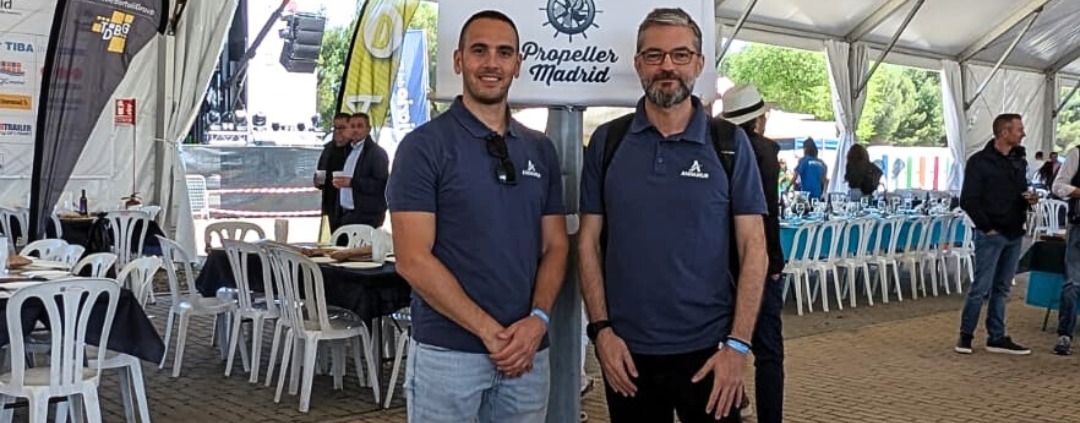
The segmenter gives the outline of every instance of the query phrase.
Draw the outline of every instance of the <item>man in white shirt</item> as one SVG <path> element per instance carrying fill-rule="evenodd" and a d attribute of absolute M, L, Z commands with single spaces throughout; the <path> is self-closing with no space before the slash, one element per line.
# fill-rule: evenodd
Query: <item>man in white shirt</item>
<path fill-rule="evenodd" d="M 1059 337 L 1054 349 L 1055 354 L 1068 356 L 1071 352 L 1071 341 L 1077 318 L 1077 300 L 1080 293 L 1080 225 L 1070 221 L 1068 232 L 1067 248 L 1065 256 L 1066 274 L 1066 281 L 1063 287 L 1060 302 L 1058 333 Z M 1066 161 L 1057 174 L 1052 187 L 1053 193 L 1057 196 L 1070 202 L 1070 209 L 1078 206 L 1074 199 L 1080 198 L 1080 154 L 1080 147 L 1068 151 Z M 1071 209 L 1069 215 L 1074 215 Z"/>

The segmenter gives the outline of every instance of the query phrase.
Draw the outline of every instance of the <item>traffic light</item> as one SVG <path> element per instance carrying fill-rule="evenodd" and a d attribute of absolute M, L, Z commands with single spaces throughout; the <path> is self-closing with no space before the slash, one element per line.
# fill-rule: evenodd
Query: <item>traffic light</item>
<path fill-rule="evenodd" d="M 308 73 L 314 72 L 320 51 L 326 22 L 325 17 L 308 13 L 299 13 L 285 17 L 287 27 L 280 32 L 285 42 L 280 58 L 280 62 L 289 72 Z"/>

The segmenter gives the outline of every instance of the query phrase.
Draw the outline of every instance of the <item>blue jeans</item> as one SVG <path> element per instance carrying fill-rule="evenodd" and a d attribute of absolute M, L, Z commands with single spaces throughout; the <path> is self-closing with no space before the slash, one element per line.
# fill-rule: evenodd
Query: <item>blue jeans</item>
<path fill-rule="evenodd" d="M 419 343 L 411 339 L 406 372 L 405 386 L 408 420 L 417 423 L 470 423 L 476 421 L 483 423 L 543 423 L 546 417 L 550 384 L 550 370 L 548 348 L 536 353 L 532 370 L 520 377 L 511 379 L 499 372 L 487 354 L 467 353 Z"/>
<path fill-rule="evenodd" d="M 990 235 L 977 229 L 974 234 L 975 258 L 975 278 L 968 292 L 962 313 L 960 331 L 962 335 L 974 335 L 983 301 L 988 299 L 988 308 L 986 320 L 986 327 L 990 341 L 1005 337 L 1005 310 L 1012 281 L 1017 267 L 1022 246 L 1022 237 L 1011 240 L 1000 234 Z"/>
<path fill-rule="evenodd" d="M 782 332 L 783 288 L 783 279 L 778 280 L 766 279 L 762 302 L 752 341 L 755 369 L 755 396 L 758 423 L 779 423 L 783 421 L 784 379 L 784 344 Z"/>
<path fill-rule="evenodd" d="M 1077 303 L 1080 292 L 1080 225 L 1071 225 L 1069 229 L 1067 247 L 1065 255 L 1066 275 L 1066 280 L 1064 284 L 1060 301 L 1058 335 L 1072 337 L 1077 322 Z"/>

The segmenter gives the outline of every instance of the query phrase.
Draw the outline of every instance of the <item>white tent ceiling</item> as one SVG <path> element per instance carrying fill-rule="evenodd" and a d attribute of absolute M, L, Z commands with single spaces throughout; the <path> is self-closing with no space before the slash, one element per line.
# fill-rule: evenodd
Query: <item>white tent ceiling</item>
<path fill-rule="evenodd" d="M 1043 73 L 1061 67 L 1063 73 L 1073 77 L 1080 74 L 1080 0 L 926 0 L 900 37 L 894 51 L 898 54 L 886 60 L 903 64 L 926 66 L 935 62 L 921 62 L 916 58 L 961 60 L 973 52 L 972 63 L 991 64 L 997 61 L 1027 23 L 1031 12 L 1042 6 L 1044 10 L 1004 64 L 1008 67 Z M 743 40 L 779 44 L 791 47 L 812 48 L 815 41 L 830 39 L 867 42 L 880 50 L 887 45 L 918 0 L 759 0 L 747 20 L 744 30 L 736 37 Z M 731 25 L 739 18 L 751 0 L 717 0 L 716 15 L 720 23 Z"/>

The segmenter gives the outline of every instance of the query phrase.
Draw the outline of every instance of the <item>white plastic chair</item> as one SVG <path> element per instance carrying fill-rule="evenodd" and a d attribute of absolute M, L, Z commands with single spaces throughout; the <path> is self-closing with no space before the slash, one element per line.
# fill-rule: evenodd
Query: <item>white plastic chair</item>
<path fill-rule="evenodd" d="M 272 282 L 270 261 L 262 249 L 255 245 L 239 241 L 225 239 L 223 243 L 237 288 L 238 307 L 233 311 L 232 326 L 228 356 L 225 372 L 226 377 L 230 376 L 237 347 L 240 338 L 243 321 L 248 320 L 252 322 L 252 335 L 250 374 L 249 383 L 257 383 L 260 364 L 263 328 L 266 320 L 274 320 L 280 317 Z M 250 288 L 249 260 L 252 256 L 261 260 L 264 290 L 262 298 L 257 297 Z M 280 332 L 280 326 L 277 326 L 274 333 L 275 346 Z M 271 357 L 277 354 L 275 350 Z"/>
<path fill-rule="evenodd" d="M 107 309 L 102 321 L 101 340 L 97 353 L 97 363 L 103 361 L 118 301 L 120 289 L 115 282 L 105 279 L 76 278 L 45 283 L 16 290 L 7 302 L 6 315 L 12 357 L 23 357 L 25 353 L 22 317 L 23 305 L 29 300 L 44 308 L 51 326 L 51 344 L 49 365 L 29 368 L 23 359 L 11 359 L 11 372 L 0 376 L 0 407 L 14 402 L 16 398 L 26 398 L 29 402 L 29 421 L 33 423 L 46 423 L 50 398 L 67 397 L 77 411 L 85 410 L 85 418 L 92 423 L 101 423 L 101 416 L 97 390 L 101 366 L 96 364 L 84 365 L 86 357 L 86 333 L 93 307 L 104 294 L 107 298 Z M 57 407 L 57 416 L 66 416 L 68 404 Z M 10 421 L 11 410 L 3 410 L 4 421 Z"/>
<path fill-rule="evenodd" d="M 223 248 L 222 241 L 227 239 L 241 241 L 256 241 L 266 238 L 263 229 L 254 223 L 243 221 L 223 221 L 213 223 L 207 226 L 204 232 L 204 243 L 206 251 L 209 251 L 216 246 Z M 254 235 L 254 239 L 249 239 L 250 235 Z M 215 245 L 214 241 L 215 236 L 218 241 Z"/>
<path fill-rule="evenodd" d="M 853 309 L 857 305 L 855 284 L 857 280 L 858 270 L 862 270 L 862 276 L 869 306 L 873 306 L 873 297 L 870 283 L 871 277 L 869 269 L 869 254 L 870 244 L 877 221 L 870 218 L 862 218 L 851 221 L 845 227 L 842 250 L 845 255 L 837 260 L 836 267 L 845 269 L 845 277 L 843 281 L 844 288 L 850 297 L 850 305 Z M 851 242 L 855 242 L 854 253 L 851 252 Z"/>
<path fill-rule="evenodd" d="M 51 214 L 51 220 L 55 234 L 55 238 L 62 239 L 63 231 L 60 219 L 58 215 L 55 212 Z"/>
<path fill-rule="evenodd" d="M 117 256 L 117 265 L 124 266 L 131 261 L 141 256 L 146 236 L 151 219 L 146 213 L 139 211 L 114 211 L 108 213 L 105 217 L 109 222 L 113 238 L 113 251 Z"/>
<path fill-rule="evenodd" d="M 110 253 L 94 253 L 83 258 L 73 266 L 71 273 L 78 276 L 86 266 L 91 266 L 91 277 L 98 278 L 105 278 L 117 259 L 117 255 Z"/>
<path fill-rule="evenodd" d="M 1061 218 L 1065 216 L 1068 206 L 1068 202 L 1057 200 L 1050 199 L 1039 202 L 1037 209 L 1041 215 L 1038 219 L 1039 223 L 1034 232 L 1034 237 L 1042 234 L 1053 235 L 1063 235 L 1066 231 L 1066 222 Z"/>
<path fill-rule="evenodd" d="M 831 271 L 837 301 L 839 309 L 843 310 L 839 277 L 836 264 L 841 255 L 840 250 L 844 233 L 845 221 L 841 220 L 831 220 L 821 224 L 817 231 L 811 257 L 812 259 L 806 267 L 807 273 L 807 287 L 809 291 L 809 273 L 816 272 L 818 276 L 818 282 L 808 303 L 812 303 L 816 293 L 820 290 L 824 312 L 829 312 L 828 287 L 828 277 Z"/>
<path fill-rule="evenodd" d="M 355 224 L 351 225 L 344 225 L 335 230 L 331 236 L 331 243 L 337 245 L 340 237 L 345 237 L 347 248 L 354 248 L 366 246 L 372 247 L 372 255 L 373 261 L 380 263 L 384 261 L 386 256 L 393 252 L 392 241 L 392 237 L 386 232 L 367 225 Z"/>
<path fill-rule="evenodd" d="M 19 255 L 27 258 L 34 257 L 48 261 L 61 261 L 66 253 L 66 249 L 68 245 L 66 241 L 58 239 L 45 239 L 35 241 L 30 243 L 23 248 Z"/>
<path fill-rule="evenodd" d="M 376 403 L 381 399 L 370 333 L 365 323 L 355 316 L 341 316 L 331 321 L 327 309 L 322 275 L 317 264 L 297 252 L 274 248 L 270 253 L 273 258 L 275 273 L 280 278 L 282 289 L 282 316 L 289 321 L 285 339 L 281 368 L 274 402 L 279 402 L 284 385 L 286 373 L 291 367 L 290 394 L 296 394 L 301 368 L 303 373 L 299 410 L 306 413 L 309 409 L 312 382 L 314 374 L 319 341 L 332 341 L 335 375 L 335 387 L 340 387 L 340 379 L 344 369 L 344 341 L 351 341 L 358 380 L 364 381 L 361 359 L 361 353 L 367 356 L 368 375 Z"/>
<path fill-rule="evenodd" d="M 9 240 L 9 247 L 12 252 L 18 251 L 19 247 L 26 245 L 28 239 L 27 235 L 29 218 L 29 210 L 25 208 L 0 207 L 0 228 Z M 13 223 L 17 223 L 19 228 L 19 233 L 17 238 L 16 236 Z"/>
<path fill-rule="evenodd" d="M 808 278 L 807 267 L 811 259 L 811 250 L 819 224 L 814 222 L 804 222 L 796 229 L 789 261 L 785 266 L 783 272 L 791 277 L 785 285 L 784 298 L 786 298 L 789 285 L 794 288 L 798 314 L 803 316 L 803 277 Z M 808 312 L 812 312 L 812 306 L 808 300 Z M 809 291 L 806 297 L 809 301 Z"/>
<path fill-rule="evenodd" d="M 148 302 L 152 287 L 153 279 L 156 273 L 162 267 L 162 260 L 158 257 L 151 256 L 140 258 L 132 261 L 122 268 L 118 273 L 116 279 L 121 286 L 132 291 L 140 305 L 144 305 Z"/>
<path fill-rule="evenodd" d="M 954 219 L 953 227 L 963 231 L 961 245 L 951 247 L 946 254 L 946 259 L 951 258 L 956 259 L 956 290 L 958 294 L 962 293 L 962 285 L 963 281 L 962 270 L 966 263 L 969 282 L 974 280 L 974 267 L 973 265 L 974 255 L 973 232 L 972 227 L 962 215 L 958 215 Z"/>
<path fill-rule="evenodd" d="M 407 307 L 390 315 L 397 341 L 392 369 L 384 404 L 384 409 L 388 409 L 392 399 L 400 369 L 401 362 L 406 355 L 406 350 L 411 333 L 411 309 Z"/>
<path fill-rule="evenodd" d="M 85 247 L 75 244 L 69 244 L 63 251 L 63 253 L 58 261 L 65 263 L 72 267 L 79 262 L 85 251 Z"/>
<path fill-rule="evenodd" d="M 887 304 L 889 299 L 888 268 L 892 265 L 894 284 L 898 301 L 903 301 L 899 273 L 899 262 L 900 254 L 897 250 L 900 232 L 906 219 L 902 216 L 893 216 L 879 222 L 874 238 L 876 242 L 869 249 L 873 254 L 868 261 L 868 265 L 878 267 L 878 281 L 877 285 L 882 291 L 882 302 Z M 888 238 L 885 237 L 887 232 L 889 234 Z"/>
<path fill-rule="evenodd" d="M 135 413 L 137 408 L 140 422 L 150 423 L 150 415 L 145 390 L 145 384 L 140 360 L 134 356 L 107 350 L 105 359 L 99 362 L 101 369 L 116 369 L 120 371 L 119 380 L 127 423 L 136 423 Z M 136 299 L 140 305 L 145 305 L 150 284 L 156 272 L 160 269 L 161 259 L 157 257 L 144 257 L 132 261 L 119 272 L 115 281 L 121 286 L 132 290 Z"/>
<path fill-rule="evenodd" d="M 157 217 L 161 210 L 161 206 L 151 205 L 141 206 L 129 207 L 128 210 L 135 211 L 139 211 L 143 212 L 147 214 L 150 220 L 156 221 Z"/>
<path fill-rule="evenodd" d="M 179 325 L 172 377 L 178 377 L 180 373 L 189 319 L 193 316 L 216 316 L 232 312 L 236 307 L 236 302 L 214 298 L 200 297 L 194 285 L 190 258 L 177 243 L 163 237 L 158 237 L 162 250 L 163 264 L 168 274 L 171 304 L 167 321 L 165 341 L 166 353 L 162 358 L 159 368 L 164 368 L 167 356 L 174 318 L 179 315 Z M 176 272 L 176 265 L 183 266 L 185 287 L 181 287 L 181 281 Z"/>

